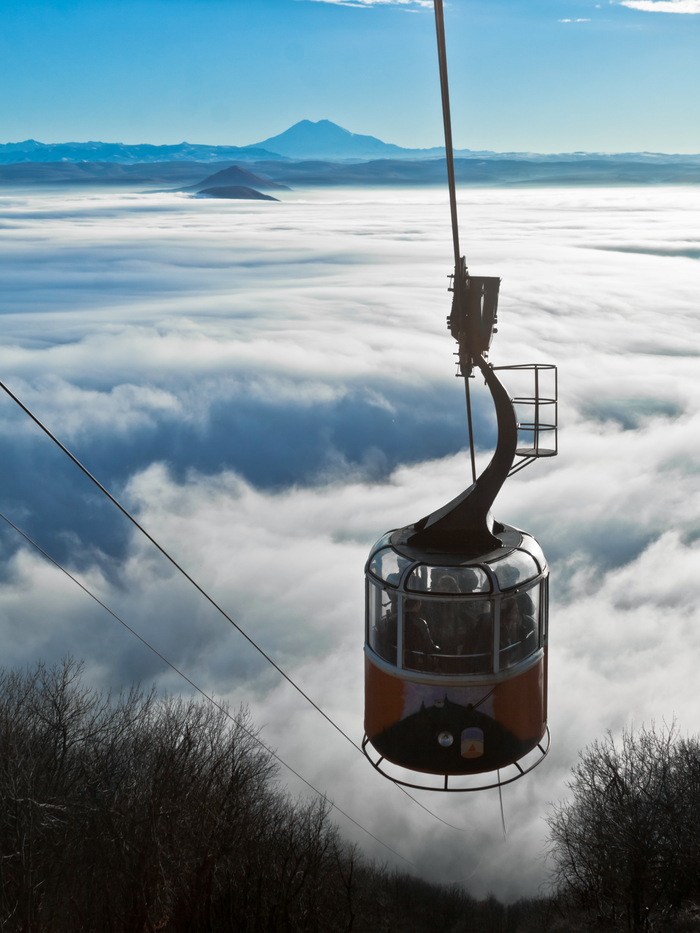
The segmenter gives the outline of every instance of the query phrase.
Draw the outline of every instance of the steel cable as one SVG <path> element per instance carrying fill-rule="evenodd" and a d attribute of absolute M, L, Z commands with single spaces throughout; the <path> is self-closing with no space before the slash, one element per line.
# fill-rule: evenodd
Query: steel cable
<path fill-rule="evenodd" d="M 236 629 L 278 672 L 304 699 L 308 702 L 346 739 L 361 752 L 360 747 L 279 667 L 276 663 L 175 560 L 143 527 L 130 513 L 90 472 L 2 381 L 0 386 L 42 430 L 102 492 L 123 514 L 198 591 Z"/>
<path fill-rule="evenodd" d="M 43 423 L 1 380 L 0 386 L 34 422 L 72 461 L 158 550 L 197 590 L 276 670 L 317 712 L 364 757 L 361 747 L 314 702 L 276 663 L 175 560 L 142 526 L 130 513 L 87 469 Z M 432 817 L 447 826 L 459 832 L 467 832 L 468 828 L 458 827 L 440 817 L 419 801 L 404 788 L 397 784 L 398 789 Z M 50 560 L 55 563 L 49 556 L 45 555 Z"/>
<path fill-rule="evenodd" d="M 458 224 L 452 135 L 445 36 L 443 6 L 442 0 L 434 0 L 434 4 L 441 92 L 449 193 L 455 263 L 455 295 L 461 294 L 461 263 Z M 459 283 L 459 293 L 457 290 Z"/>
<path fill-rule="evenodd" d="M 419 867 L 403 856 L 368 830 L 313 785 L 232 715 L 226 707 L 216 701 L 171 662 L 152 645 L 114 612 L 72 574 L 44 550 L 0 511 L 0 517 L 51 563 L 71 580 L 175 672 L 203 697 L 223 713 L 271 756 L 293 774 L 322 799 L 365 833 L 396 856 L 415 868 Z"/>

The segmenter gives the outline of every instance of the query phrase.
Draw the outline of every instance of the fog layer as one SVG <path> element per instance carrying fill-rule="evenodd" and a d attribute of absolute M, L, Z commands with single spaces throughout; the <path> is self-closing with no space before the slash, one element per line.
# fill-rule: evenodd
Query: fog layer
<path fill-rule="evenodd" d="M 450 249 L 446 196 L 436 190 L 295 192 L 286 202 L 206 202 L 177 195 L 46 191 L 0 198 L 3 307 L 0 376 L 261 645 L 358 742 L 362 735 L 363 564 L 372 540 L 448 501 L 468 483 L 463 383 L 454 378 L 453 345 L 445 326 Z M 548 803 L 561 798 L 578 749 L 605 731 L 676 717 L 683 730 L 698 731 L 700 705 L 694 683 L 700 647 L 700 490 L 700 331 L 697 312 L 700 190 L 682 188 L 471 191 L 459 196 L 464 250 L 472 273 L 502 276 L 500 321 L 491 356 L 493 363 L 555 362 L 560 371 L 560 456 L 510 479 L 496 503 L 496 517 L 535 533 L 552 562 L 550 713 L 554 749 L 539 770 L 503 792 L 508 838 L 503 842 L 497 794 L 419 798 L 464 833 L 443 826 L 382 780 L 123 519 L 9 399 L 0 399 L 3 486 L 0 507 L 192 678 L 233 702 L 248 701 L 267 739 L 285 759 L 433 880 L 467 881 L 470 890 L 509 898 L 536 892 L 547 873 L 542 859 Z M 73 655 L 86 659 L 91 682 L 115 689 L 137 678 L 175 692 L 187 686 L 7 528 L 1 535 L 0 629 L 6 666 Z M 477 390 L 475 422 L 483 463 L 495 436 L 489 401 Z M 350 824 L 341 828 L 379 858 L 388 855 Z"/>

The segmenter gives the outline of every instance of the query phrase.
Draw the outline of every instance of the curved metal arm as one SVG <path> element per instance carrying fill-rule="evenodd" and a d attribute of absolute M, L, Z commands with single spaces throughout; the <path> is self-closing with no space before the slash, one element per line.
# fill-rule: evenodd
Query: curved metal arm
<path fill-rule="evenodd" d="M 492 368 L 482 356 L 477 356 L 475 362 L 484 377 L 493 399 L 496 411 L 498 436 L 496 449 L 490 462 L 474 483 L 457 497 L 437 511 L 422 519 L 414 525 L 415 531 L 405 542 L 411 546 L 430 549 L 484 552 L 501 546 L 501 542 L 494 534 L 494 522 L 490 509 L 512 466 L 517 447 L 518 427 L 515 409 L 507 391 Z"/>

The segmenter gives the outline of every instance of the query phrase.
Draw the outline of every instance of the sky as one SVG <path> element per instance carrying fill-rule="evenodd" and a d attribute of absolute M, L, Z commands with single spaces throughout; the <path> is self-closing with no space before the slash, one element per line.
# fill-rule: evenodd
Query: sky
<path fill-rule="evenodd" d="M 411 148 L 443 144 L 433 18 L 430 0 L 173 0 L 0 0 L 2 27 L 0 34 L 0 142 L 16 142 L 31 138 L 44 142 L 87 141 L 248 145 L 280 133 L 299 120 L 329 119 L 349 130 Z M 700 0 L 449 0 L 445 12 L 456 147 L 502 151 L 623 151 L 700 152 L 698 93 L 700 89 Z"/>
<path fill-rule="evenodd" d="M 446 193 L 433 189 L 290 191 L 278 202 L 219 202 L 178 194 L 59 188 L 5 190 L 0 199 L 0 285 L 3 291 L 0 374 L 13 389 L 263 647 L 357 742 L 363 734 L 363 566 L 370 546 L 383 532 L 421 517 L 452 498 L 469 482 L 463 388 L 453 375 L 453 342 L 445 329 L 451 249 Z M 555 362 L 560 372 L 560 456 L 529 467 L 508 482 L 494 505 L 495 517 L 535 533 L 551 562 L 550 722 L 554 748 L 537 771 L 503 791 L 508 838 L 502 839 L 498 794 L 418 797 L 457 830 L 439 823 L 381 778 L 133 529 L 8 398 L 0 398 L 0 509 L 193 680 L 236 706 L 247 702 L 265 738 L 285 760 L 433 881 L 464 882 L 475 895 L 535 895 L 547 878 L 545 817 L 561 798 L 579 750 L 606 732 L 676 720 L 683 734 L 698 732 L 697 658 L 700 651 L 700 415 L 697 188 L 657 187 L 642 189 L 465 190 L 459 193 L 463 243 L 472 273 L 502 276 L 499 329 L 490 354 L 493 363 Z M 165 690 L 190 692 L 180 679 L 10 529 L 0 527 L 0 640 L 3 664 L 23 666 L 71 655 L 85 660 L 88 682 L 115 691 L 137 679 Z M 480 465 L 487 461 L 493 438 L 491 408 L 479 393 L 474 402 Z M 342 831 L 369 855 L 407 866 L 339 816 Z M 306 790 L 292 776 L 279 775 L 292 794 Z"/>

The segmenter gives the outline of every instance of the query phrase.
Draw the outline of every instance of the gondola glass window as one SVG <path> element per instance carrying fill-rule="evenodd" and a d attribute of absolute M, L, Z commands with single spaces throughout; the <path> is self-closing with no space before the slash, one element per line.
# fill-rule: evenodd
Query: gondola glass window
<path fill-rule="evenodd" d="M 411 572 L 406 585 L 406 589 L 421 592 L 462 594 L 479 593 L 488 593 L 491 589 L 490 579 L 483 570 L 477 567 L 445 567 L 431 568 L 425 565 L 420 565 Z"/>
<path fill-rule="evenodd" d="M 503 590 L 517 586 L 534 578 L 539 574 L 539 568 L 531 555 L 521 550 L 516 550 L 491 565 L 496 577 L 500 589 Z"/>
<path fill-rule="evenodd" d="M 388 547 L 375 552 L 370 565 L 370 572 L 381 580 L 397 587 L 402 572 L 411 562 L 405 558 L 400 556 L 392 548 Z"/>
<path fill-rule="evenodd" d="M 540 570 L 543 570 L 547 564 L 545 556 L 539 544 L 531 535 L 523 534 L 520 547 L 534 557 L 538 565 Z"/>
<path fill-rule="evenodd" d="M 404 597 L 403 601 L 404 669 L 444 674 L 477 674 L 490 672 L 493 665 L 493 606 L 489 600 L 479 599 L 441 600 Z"/>
<path fill-rule="evenodd" d="M 509 669 L 535 652 L 539 646 L 540 614 L 539 586 L 535 586 L 524 592 L 511 596 L 501 597 L 500 609 L 499 670 Z"/>
<path fill-rule="evenodd" d="M 372 650 L 382 659 L 393 665 L 397 663 L 398 594 L 368 581 L 368 642 Z"/>
<path fill-rule="evenodd" d="M 542 552 L 532 537 L 527 541 L 528 551 L 522 545 L 496 561 L 485 562 L 480 566 L 431 566 L 423 562 L 416 563 L 387 546 L 388 536 L 379 542 L 368 563 L 367 597 L 368 613 L 367 644 L 377 656 L 398 669 L 432 675 L 486 675 L 511 669 L 536 653 L 544 644 L 541 589 L 547 586 L 546 560 L 541 556 L 541 568 L 529 551 Z"/>

